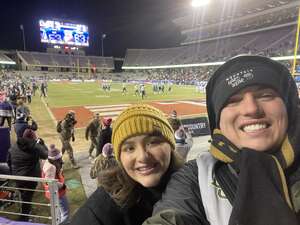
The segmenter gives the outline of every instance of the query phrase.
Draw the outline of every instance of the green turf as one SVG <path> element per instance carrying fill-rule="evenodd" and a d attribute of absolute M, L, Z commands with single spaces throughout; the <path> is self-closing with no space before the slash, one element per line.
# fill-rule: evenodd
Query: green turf
<path fill-rule="evenodd" d="M 101 89 L 99 84 L 95 83 L 49 83 L 49 88 L 47 102 L 50 107 L 77 106 L 92 105 L 96 105 L 101 104 L 101 105 L 129 103 L 158 100 L 170 100 L 189 99 L 193 99 L 203 97 L 205 95 L 195 92 L 195 86 L 173 85 L 171 93 L 166 90 L 164 94 L 153 94 L 151 85 L 146 85 L 146 92 L 147 96 L 143 101 L 140 96 L 134 96 L 134 84 L 128 84 L 127 87 L 128 92 L 126 95 L 122 95 L 122 83 L 113 83 L 110 92 L 105 92 Z"/>

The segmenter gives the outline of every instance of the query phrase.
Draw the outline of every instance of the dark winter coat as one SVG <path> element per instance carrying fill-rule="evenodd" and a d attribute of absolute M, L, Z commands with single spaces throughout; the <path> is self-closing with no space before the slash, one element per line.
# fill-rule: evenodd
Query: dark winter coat
<path fill-rule="evenodd" d="M 102 151 L 103 146 L 107 143 L 111 143 L 112 129 L 111 127 L 105 127 L 100 133 L 98 142 L 97 155 L 101 153 Z"/>
<path fill-rule="evenodd" d="M 8 161 L 11 171 L 13 175 L 24 176 L 40 177 L 41 171 L 40 166 L 39 159 L 47 159 L 48 155 L 48 151 L 46 146 L 38 143 L 36 140 L 25 138 L 18 138 L 16 143 L 9 149 Z"/>
<path fill-rule="evenodd" d="M 101 124 L 99 120 L 98 119 L 96 120 L 92 120 L 88 125 L 86 128 L 85 135 L 86 139 L 90 138 L 88 137 L 94 138 L 92 137 L 97 137 L 98 135 L 98 133 L 101 129 Z"/>
<path fill-rule="evenodd" d="M 33 129 L 31 130 L 35 131 L 39 128 L 38 127 L 37 123 L 33 120 L 32 119 L 31 125 L 26 121 L 16 121 L 15 126 L 15 130 L 17 137 L 22 137 L 25 130 L 28 129 Z"/>
<path fill-rule="evenodd" d="M 151 216 L 153 206 L 158 199 L 160 198 L 160 194 L 155 194 L 151 191 L 145 189 L 141 199 L 137 204 L 130 208 L 122 208 L 116 204 L 110 196 L 103 188 L 99 187 L 90 197 L 85 203 L 76 213 L 72 218 L 71 225 L 81 225 L 85 224 L 92 225 L 141 225 L 145 219 Z"/>

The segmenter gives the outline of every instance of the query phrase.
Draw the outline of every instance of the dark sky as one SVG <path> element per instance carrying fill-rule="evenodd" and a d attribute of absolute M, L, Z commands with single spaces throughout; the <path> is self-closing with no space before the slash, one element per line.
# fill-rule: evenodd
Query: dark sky
<path fill-rule="evenodd" d="M 100 55 L 101 49 L 101 32 L 106 33 L 107 37 L 104 41 L 104 52 L 106 56 L 124 57 L 127 48 L 161 48 L 178 46 L 183 38 L 180 33 L 180 30 L 172 23 L 172 19 L 186 10 L 190 0 L 9 0 L 7 1 L 1 1 L 0 7 L 1 11 L 0 18 L 1 24 L 0 49 L 23 49 L 22 34 L 20 28 L 20 24 L 24 24 L 27 50 L 36 51 L 45 51 L 46 45 L 40 43 L 38 20 L 44 18 L 49 19 L 53 18 L 71 20 L 88 25 L 90 34 L 90 47 L 86 48 L 87 55 Z"/>

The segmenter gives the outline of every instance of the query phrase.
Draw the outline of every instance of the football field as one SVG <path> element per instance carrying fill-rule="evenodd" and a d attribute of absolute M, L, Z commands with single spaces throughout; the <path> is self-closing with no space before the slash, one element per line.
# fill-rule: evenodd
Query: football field
<path fill-rule="evenodd" d="M 131 104 L 140 103 L 145 103 L 150 104 L 162 110 L 166 115 L 170 114 L 175 109 L 180 117 L 194 116 L 195 115 L 205 113 L 205 102 L 203 93 L 196 92 L 195 86 L 173 85 L 171 91 L 165 90 L 165 93 L 154 94 L 152 90 L 152 85 L 146 85 L 146 96 L 143 100 L 140 95 L 134 95 L 134 84 L 127 84 L 127 93 L 122 93 L 122 84 L 118 83 L 113 83 L 109 92 L 101 89 L 100 84 L 94 82 L 92 83 L 75 83 L 67 82 L 63 83 L 59 83 L 49 83 L 48 98 L 44 99 L 46 104 L 50 110 L 53 120 L 57 121 L 63 118 L 66 113 L 70 110 L 74 110 L 78 121 L 77 128 L 85 127 L 87 122 L 91 119 L 94 113 L 98 113 L 104 117 L 111 117 L 115 119 L 119 113 Z"/>
<path fill-rule="evenodd" d="M 56 82 L 49 82 L 48 87 L 48 97 L 44 98 L 39 98 L 39 93 L 33 98 L 33 102 L 30 106 L 34 117 L 37 121 L 39 125 L 38 134 L 50 144 L 53 143 L 60 147 L 61 144 L 55 129 L 57 121 L 61 120 L 69 110 L 74 110 L 76 114 L 76 119 L 78 122 L 76 125 L 76 141 L 72 144 L 75 151 L 86 151 L 89 146 L 89 141 L 85 140 L 85 127 L 92 118 L 94 113 L 98 113 L 103 117 L 110 117 L 115 119 L 119 113 L 131 104 L 140 103 L 145 103 L 150 104 L 162 110 L 167 116 L 175 109 L 180 117 L 192 117 L 206 114 L 205 101 L 205 95 L 196 91 L 195 86 L 173 85 L 171 91 L 166 90 L 165 93 L 154 94 L 150 84 L 146 85 L 146 96 L 144 99 L 134 94 L 134 84 L 127 84 L 127 93 L 122 95 L 122 83 L 113 83 L 110 92 L 106 92 L 101 89 L 99 84 L 95 82 L 88 83 Z"/>

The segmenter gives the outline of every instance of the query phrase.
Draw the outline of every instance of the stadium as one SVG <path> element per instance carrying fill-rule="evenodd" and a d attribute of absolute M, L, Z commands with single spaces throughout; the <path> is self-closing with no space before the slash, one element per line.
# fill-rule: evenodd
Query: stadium
<path fill-rule="evenodd" d="M 210 133 L 207 115 L 205 89 L 208 81 L 215 71 L 228 60 L 239 55 L 256 55 L 265 56 L 279 62 L 291 71 L 297 85 L 300 85 L 300 68 L 298 64 L 299 8 L 300 0 L 270 0 L 266 1 L 252 0 L 228 1 L 212 0 L 206 5 L 200 6 L 201 1 L 195 1 L 190 5 L 186 0 L 184 9 L 179 13 L 174 13 L 171 19 L 172 24 L 180 33 L 180 41 L 171 47 L 167 45 L 161 48 L 135 47 L 125 47 L 125 54 L 108 55 L 110 45 L 104 45 L 109 37 L 102 31 L 101 36 L 85 22 L 78 19 L 59 18 L 46 16 L 37 19 L 38 27 L 33 31 L 39 38 L 39 43 L 43 48 L 36 50 L 26 49 L 26 27 L 21 24 L 22 46 L 18 50 L 3 48 L 0 52 L 0 103 L 4 102 L 6 98 L 15 95 L 15 101 L 22 98 L 30 111 L 30 116 L 38 125 L 37 136 L 49 146 L 53 144 L 59 149 L 63 146 L 57 128 L 58 122 L 63 120 L 68 113 L 75 113 L 76 120 L 75 131 L 75 141 L 70 143 L 74 150 L 75 161 L 80 168 L 75 170 L 67 154 L 63 155 L 65 183 L 68 189 L 67 196 L 70 207 L 70 218 L 74 215 L 78 209 L 97 188 L 96 181 L 89 177 L 92 164 L 89 157 L 90 140 L 86 140 L 86 127 L 97 113 L 102 119 L 112 118 L 113 123 L 123 110 L 138 103 L 148 104 L 162 111 L 166 117 L 170 117 L 175 110 L 184 128 L 188 130 L 193 138 L 193 146 L 187 156 L 188 160 L 194 159 L 201 151 L 209 146 Z M 59 224 L 58 197 L 53 192 L 50 199 L 44 198 L 43 187 L 49 180 L 42 178 L 17 178 L 13 175 L 0 175 L 0 224 Z M 18 179 L 36 181 L 38 184 L 32 200 L 32 205 L 27 222 L 15 222 L 29 215 L 22 215 L 22 198 L 20 192 L 13 182 Z M 3 122 L 0 129 L 0 166 L 6 164 L 9 149 L 18 140 L 14 125 Z M 92 38 L 97 33 L 100 53 L 90 54 L 93 50 Z M 57 182 L 51 181 L 51 188 L 57 192 Z M 32 92 L 25 92 L 28 88 Z"/>

